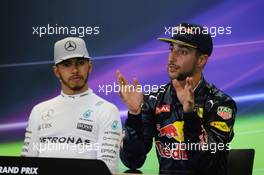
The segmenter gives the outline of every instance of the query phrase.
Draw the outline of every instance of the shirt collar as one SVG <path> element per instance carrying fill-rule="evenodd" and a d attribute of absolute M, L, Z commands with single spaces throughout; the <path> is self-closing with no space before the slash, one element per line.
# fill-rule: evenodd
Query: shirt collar
<path fill-rule="evenodd" d="M 202 75 L 201 79 L 194 89 L 194 94 L 196 97 L 205 86 L 206 82 L 203 76 Z"/>
<path fill-rule="evenodd" d="M 202 76 L 200 80 L 196 86 L 193 91 L 194 92 L 194 96 L 197 96 L 204 87 L 205 87 L 206 83 L 206 82 L 203 76 Z M 171 84 L 170 82 L 171 86 L 172 95 L 176 95 L 176 92 L 173 86 L 172 81 Z"/>
<path fill-rule="evenodd" d="M 66 99 L 70 99 L 74 100 L 79 99 L 83 97 L 87 96 L 93 92 L 93 90 L 89 88 L 90 89 L 88 89 L 84 92 L 78 94 L 72 95 L 65 94 L 62 90 L 61 93 L 61 97 L 65 98 Z"/>

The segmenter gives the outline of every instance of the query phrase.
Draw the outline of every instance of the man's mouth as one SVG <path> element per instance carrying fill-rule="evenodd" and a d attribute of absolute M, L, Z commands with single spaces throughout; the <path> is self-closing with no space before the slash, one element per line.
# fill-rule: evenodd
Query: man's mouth
<path fill-rule="evenodd" d="M 77 82 L 83 79 L 82 78 L 81 76 L 72 76 L 72 78 L 71 76 L 69 80 L 72 81 Z"/>
<path fill-rule="evenodd" d="M 180 66 L 173 64 L 168 64 L 168 67 L 170 71 L 175 71 L 179 69 L 180 67 Z"/>

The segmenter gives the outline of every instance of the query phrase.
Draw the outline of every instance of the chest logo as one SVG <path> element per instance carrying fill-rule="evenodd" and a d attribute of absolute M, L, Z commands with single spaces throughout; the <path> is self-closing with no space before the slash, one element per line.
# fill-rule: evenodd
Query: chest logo
<path fill-rule="evenodd" d="M 230 119 L 232 116 L 232 109 L 229 108 L 224 106 L 219 106 L 217 109 L 217 115 L 218 115 L 222 118 L 226 120 Z"/>
<path fill-rule="evenodd" d="M 93 112 L 92 110 L 87 110 L 84 114 L 83 112 L 83 117 L 86 119 L 90 118 Z"/>
<path fill-rule="evenodd" d="M 77 125 L 77 129 L 84 130 L 90 132 L 92 132 L 93 128 L 93 125 L 91 125 L 83 123 L 78 123 Z"/>
<path fill-rule="evenodd" d="M 118 127 L 118 121 L 116 120 L 114 121 L 113 122 L 111 126 L 112 130 L 116 130 Z"/>
<path fill-rule="evenodd" d="M 170 112 L 170 105 L 163 105 L 160 107 L 156 107 L 156 112 L 155 110 L 156 115 L 158 115 L 163 112 Z"/>
<path fill-rule="evenodd" d="M 175 121 L 174 123 L 167 125 L 159 129 L 159 135 L 157 136 L 161 137 L 165 136 L 169 138 L 173 138 L 179 142 L 183 142 L 184 140 L 184 136 L 183 129 L 184 121 Z"/>
<path fill-rule="evenodd" d="M 44 111 L 41 117 L 41 118 L 43 121 L 47 121 L 51 119 L 53 117 L 54 113 L 55 113 L 53 109 L 49 109 L 45 111 Z"/>

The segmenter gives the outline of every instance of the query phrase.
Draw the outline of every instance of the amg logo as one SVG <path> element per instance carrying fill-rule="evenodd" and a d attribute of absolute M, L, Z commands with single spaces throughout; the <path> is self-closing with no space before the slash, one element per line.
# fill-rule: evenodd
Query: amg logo
<path fill-rule="evenodd" d="M 77 129 L 79 129 L 87 131 L 92 132 L 93 126 L 94 125 L 90 125 L 82 123 L 78 123 L 77 125 Z"/>

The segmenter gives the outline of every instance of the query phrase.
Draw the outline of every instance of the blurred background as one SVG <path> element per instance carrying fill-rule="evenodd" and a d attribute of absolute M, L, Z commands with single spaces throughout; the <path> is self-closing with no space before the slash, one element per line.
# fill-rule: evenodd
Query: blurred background
<path fill-rule="evenodd" d="M 53 59 L 53 46 L 56 41 L 67 36 L 80 36 L 80 34 L 44 34 L 40 37 L 34 29 L 45 26 L 90 27 L 92 31 L 84 36 L 90 54 L 93 58 L 93 71 L 88 83 L 96 94 L 117 105 L 121 112 L 123 121 L 125 120 L 127 110 L 117 93 L 109 93 L 99 92 L 99 85 L 112 85 L 116 82 L 115 71 L 120 70 L 130 81 L 134 77 L 138 78 L 142 85 L 160 85 L 168 83 L 167 69 L 168 45 L 158 41 L 156 38 L 165 36 L 165 27 L 170 27 L 182 22 L 189 22 L 196 23 L 209 27 L 229 27 L 230 32 L 222 32 L 215 35 L 213 39 L 214 45 L 214 50 L 204 71 L 204 75 L 207 80 L 233 97 L 238 104 L 238 112 L 235 125 L 235 136 L 232 142 L 232 148 L 254 148 L 256 152 L 254 164 L 254 174 L 264 174 L 263 156 L 264 118 L 264 34 L 263 11 L 264 1 L 260 0 L 245 1 L 229 0 L 192 0 L 178 1 L 170 0 L 162 1 L 142 0 L 126 1 L 122 0 L 108 1 L 99 0 L 95 1 L 88 0 L 78 1 L 63 0 L 45 1 L 32 1 L 4 0 L 1 4 L 1 28 L 0 75 L 1 79 L 0 94 L 0 155 L 6 155 L 19 156 L 29 115 L 33 106 L 43 101 L 56 96 L 60 93 L 60 84 L 52 73 Z M 157 173 L 158 167 L 154 146 L 141 170 L 146 173 Z M 120 173 L 127 169 L 120 161 Z"/>

